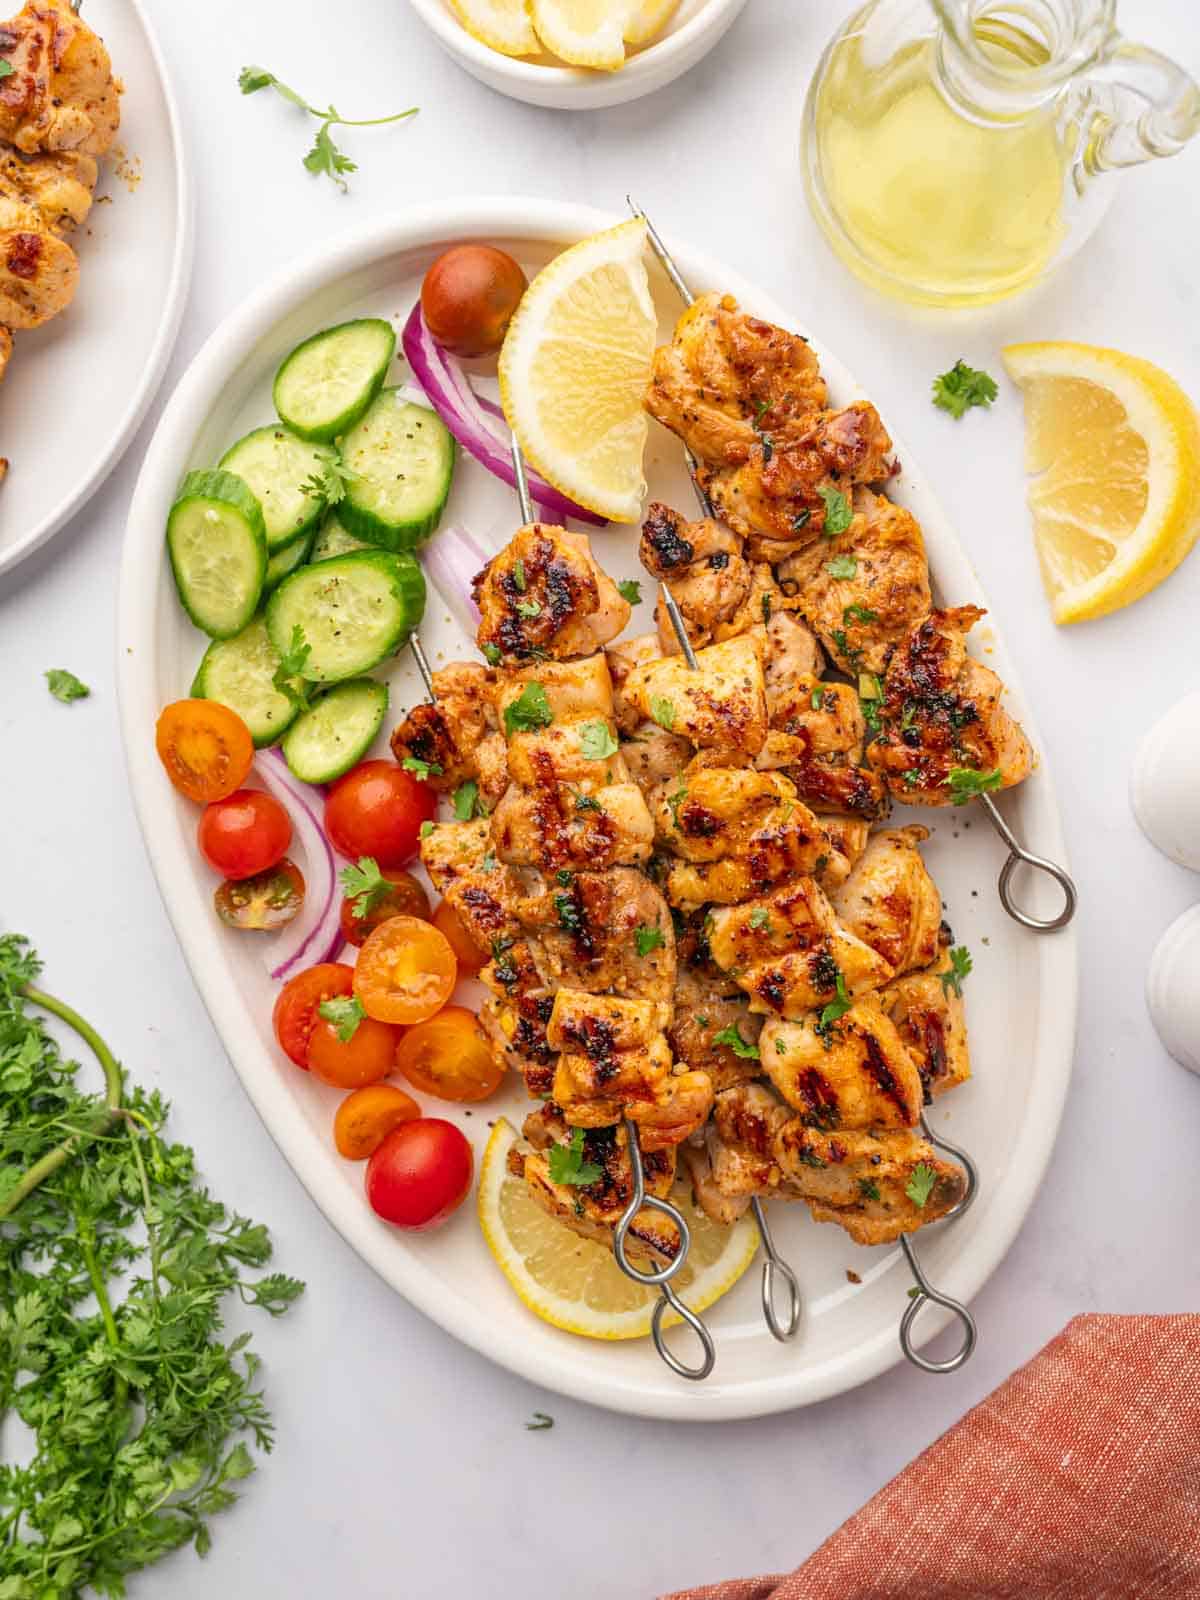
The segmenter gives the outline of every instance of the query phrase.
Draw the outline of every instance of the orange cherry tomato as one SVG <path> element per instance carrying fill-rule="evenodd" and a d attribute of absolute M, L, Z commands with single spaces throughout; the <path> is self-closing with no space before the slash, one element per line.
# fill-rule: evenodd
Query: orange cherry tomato
<path fill-rule="evenodd" d="M 398 1029 L 361 1014 L 350 1033 L 351 1024 L 340 1017 L 336 1020 L 320 1015 L 320 1007 L 309 1038 L 307 1062 L 312 1074 L 325 1082 L 340 1088 L 355 1089 L 375 1083 L 393 1070 Z M 324 1002 L 330 1006 L 355 1006 L 352 999 Z"/>
<path fill-rule="evenodd" d="M 475 357 L 498 352 L 512 317 L 528 285 L 524 271 L 510 255 L 490 245 L 464 244 L 448 248 L 428 269 L 421 289 L 421 306 L 426 325 L 437 342 L 458 356 Z"/>
<path fill-rule="evenodd" d="M 254 744 L 245 723 L 233 710 L 216 701 L 192 699 L 175 702 L 165 707 L 156 724 L 156 751 L 173 786 L 190 799 L 202 804 L 226 798 L 240 787 L 250 771 L 254 755 Z"/>
<path fill-rule="evenodd" d="M 439 903 L 432 917 L 432 924 L 443 934 L 454 953 L 458 967 L 459 976 L 475 977 L 490 957 L 480 950 L 453 906 L 445 899 Z"/>
<path fill-rule="evenodd" d="M 471 1102 L 482 1100 L 493 1094 L 504 1076 L 504 1066 L 478 1027 L 477 1016 L 461 1006 L 446 1006 L 434 1017 L 407 1030 L 397 1046 L 395 1060 L 396 1068 L 422 1092 L 450 1101 Z"/>
<path fill-rule="evenodd" d="M 412 1097 L 399 1088 L 383 1083 L 378 1083 L 353 1091 L 340 1104 L 334 1118 L 334 1136 L 336 1148 L 343 1157 L 352 1160 L 363 1160 L 370 1156 L 392 1130 L 400 1124 L 421 1117 L 420 1108 Z"/>
<path fill-rule="evenodd" d="M 385 1023 L 414 1024 L 426 1021 L 441 1009 L 453 991 L 458 976 L 455 955 L 444 935 L 427 922 L 411 916 L 396 916 L 381 924 L 364 942 L 354 972 L 354 989 L 369 1017 Z"/>
<path fill-rule="evenodd" d="M 226 925 L 243 930 L 274 931 L 288 924 L 298 915 L 304 903 L 305 883 L 299 868 L 286 857 L 276 865 L 256 875 L 238 880 L 227 880 L 214 892 L 214 903 L 218 916 Z"/>
<path fill-rule="evenodd" d="M 354 968 L 343 963 L 321 963 L 301 972 L 288 981 L 278 995 L 273 1010 L 273 1027 L 280 1047 L 296 1065 L 306 1070 L 309 1039 L 318 1018 L 318 1006 L 323 1000 L 351 995 L 353 991 Z"/>
<path fill-rule="evenodd" d="M 432 1227 L 450 1215 L 465 1199 L 471 1187 L 474 1163 L 472 1147 L 457 1127 L 441 1118 L 422 1118 L 402 1124 L 390 1132 L 368 1160 L 364 1183 L 369 1204 L 378 1215 L 396 1226 L 417 1230 Z"/>
<path fill-rule="evenodd" d="M 343 903 L 340 914 L 340 925 L 343 938 L 353 946 L 361 946 L 369 935 L 383 922 L 397 915 L 407 915 L 428 921 L 430 917 L 429 898 L 423 886 L 413 875 L 402 869 L 382 868 L 379 874 L 394 886 L 390 893 L 357 897 L 347 896 Z M 357 914 L 359 909 L 364 910 L 362 915 Z"/>

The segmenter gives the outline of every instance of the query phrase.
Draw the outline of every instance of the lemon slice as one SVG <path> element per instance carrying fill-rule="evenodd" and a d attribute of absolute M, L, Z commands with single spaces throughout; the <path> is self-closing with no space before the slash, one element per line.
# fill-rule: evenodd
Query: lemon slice
<path fill-rule="evenodd" d="M 568 64 L 600 70 L 616 70 L 624 64 L 624 29 L 633 11 L 639 8 L 639 0 L 528 0 L 533 25 L 544 46 Z"/>
<path fill-rule="evenodd" d="M 530 19 L 527 0 L 448 0 L 451 9 L 467 32 L 484 44 L 502 53 L 517 57 L 539 53 L 539 43 Z"/>
<path fill-rule="evenodd" d="M 1138 599 L 1162 582 L 1186 556 L 1200 532 L 1200 419 L 1187 396 L 1165 372 L 1147 361 L 1108 349 L 1066 341 L 1010 345 L 1002 352 L 1007 371 L 1025 394 L 1026 466 L 1031 478 L 1028 495 L 1043 578 L 1056 622 L 1065 623 L 1101 617 Z"/>
<path fill-rule="evenodd" d="M 620 1272 L 607 1245 L 580 1237 L 541 1209 L 522 1180 L 507 1172 L 507 1156 L 519 1136 L 510 1123 L 500 1117 L 491 1134 L 482 1161 L 478 1197 L 479 1218 L 485 1240 L 502 1271 L 523 1303 L 540 1318 L 563 1330 L 597 1339 L 622 1340 L 648 1336 L 657 1292 L 635 1284 Z M 693 1206 L 689 1187 L 680 1184 L 672 1196 L 691 1227 L 692 1240 L 688 1263 L 672 1281 L 689 1307 L 701 1312 L 732 1287 L 750 1264 L 758 1248 L 758 1234 L 749 1212 L 729 1229 L 715 1225 Z M 679 1317 L 668 1313 L 663 1326 L 677 1325 Z"/>
<path fill-rule="evenodd" d="M 500 390 L 505 413 L 526 456 L 552 485 L 584 506 L 615 521 L 636 521 L 646 489 L 642 463 L 648 424 L 643 404 L 658 329 L 644 262 L 646 222 L 640 217 L 581 241 L 552 260 L 531 282 L 509 327 L 499 358 Z"/>
<path fill-rule="evenodd" d="M 637 47 L 647 44 L 657 36 L 678 8 L 679 0 L 638 0 L 624 30 L 624 39 L 627 44 Z"/>

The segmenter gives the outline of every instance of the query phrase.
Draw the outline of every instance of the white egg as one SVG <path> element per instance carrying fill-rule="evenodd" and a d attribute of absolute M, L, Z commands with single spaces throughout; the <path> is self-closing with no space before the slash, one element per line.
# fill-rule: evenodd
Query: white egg
<path fill-rule="evenodd" d="M 1194 871 L 1200 871 L 1200 690 L 1178 702 L 1147 734 L 1135 760 L 1131 783 L 1131 801 L 1136 819 L 1149 840 L 1169 858 Z"/>
<path fill-rule="evenodd" d="M 1164 933 L 1152 956 L 1147 978 L 1146 995 L 1150 1015 L 1164 1047 L 1175 1060 L 1200 1075 L 1200 906 L 1195 906 L 1181 915 Z"/>

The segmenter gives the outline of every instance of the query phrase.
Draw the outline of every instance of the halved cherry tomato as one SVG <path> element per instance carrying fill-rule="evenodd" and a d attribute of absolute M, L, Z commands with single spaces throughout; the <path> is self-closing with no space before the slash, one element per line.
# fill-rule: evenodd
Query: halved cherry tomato
<path fill-rule="evenodd" d="M 445 1006 L 436 1016 L 407 1030 L 396 1048 L 395 1066 L 419 1090 L 446 1100 L 461 1102 L 481 1101 L 494 1093 L 504 1075 L 504 1065 L 481 1032 L 475 1015 L 464 1007 Z"/>
<path fill-rule="evenodd" d="M 457 962 L 446 937 L 430 924 L 412 916 L 397 916 L 380 925 L 364 942 L 354 972 L 354 989 L 369 1016 L 382 1022 L 408 1024 L 424 1022 L 442 1008 L 453 991 L 457 978 Z"/>
<path fill-rule="evenodd" d="M 202 853 L 211 866 L 225 877 L 237 881 L 266 871 L 282 860 L 291 842 L 292 826 L 290 818 L 280 803 L 271 795 L 259 790 L 239 789 L 232 794 L 207 806 L 198 824 L 198 842 Z"/>
<path fill-rule="evenodd" d="M 389 760 L 364 761 L 336 782 L 327 798 L 324 818 L 327 835 L 340 853 L 356 860 L 363 856 L 373 857 L 382 869 L 404 867 L 417 853 L 421 824 L 435 818 L 437 797 L 431 786 Z"/>
<path fill-rule="evenodd" d="M 342 1156 L 351 1160 L 363 1160 L 370 1156 L 393 1129 L 403 1123 L 421 1117 L 420 1108 L 410 1095 L 392 1085 L 377 1083 L 354 1091 L 340 1103 L 334 1119 L 334 1136 L 336 1147 Z"/>
<path fill-rule="evenodd" d="M 309 1040 L 318 1017 L 318 1006 L 325 999 L 350 996 L 353 992 L 354 968 L 343 963 L 321 963 L 301 972 L 288 981 L 278 995 L 273 1010 L 273 1026 L 279 1046 L 298 1067 L 308 1070 L 307 1056 Z"/>
<path fill-rule="evenodd" d="M 528 285 L 524 271 L 510 255 L 490 245 L 464 244 L 448 248 L 428 269 L 421 290 L 422 313 L 431 334 L 443 347 L 460 356 L 475 357 L 498 351 L 514 313 Z"/>
<path fill-rule="evenodd" d="M 443 934 L 454 953 L 460 977 L 475 977 L 490 957 L 480 951 L 454 907 L 448 901 L 442 900 L 436 908 L 432 920 L 433 926 Z"/>
<path fill-rule="evenodd" d="M 342 1088 L 355 1089 L 375 1083 L 393 1070 L 398 1030 L 361 1013 L 361 1007 L 356 1021 L 322 1016 L 322 1007 L 355 1007 L 354 998 L 320 1002 L 308 1043 L 307 1063 L 311 1072 L 323 1081 Z"/>
<path fill-rule="evenodd" d="M 218 916 L 226 925 L 243 930 L 274 931 L 287 925 L 297 916 L 303 905 L 305 893 L 305 881 L 298 867 L 286 857 L 274 866 L 249 878 L 225 881 L 214 893 L 214 903 Z"/>
<path fill-rule="evenodd" d="M 368 1201 L 379 1217 L 406 1229 L 428 1229 L 450 1215 L 467 1198 L 473 1175 L 473 1150 L 461 1131 L 450 1122 L 437 1118 L 424 1118 L 404 1123 L 388 1135 L 368 1160 L 365 1182 Z"/>
<path fill-rule="evenodd" d="M 254 757 L 254 744 L 244 721 L 231 709 L 216 701 L 192 699 L 171 703 L 162 710 L 156 725 L 156 750 L 172 784 L 188 798 L 202 804 L 221 799 L 236 791 L 248 776 Z"/>
<path fill-rule="evenodd" d="M 428 921 L 430 917 L 429 898 L 423 886 L 413 875 L 402 869 L 380 869 L 380 875 L 394 886 L 391 892 L 355 897 L 347 894 L 340 911 L 340 925 L 343 938 L 354 946 L 361 946 L 372 931 L 383 922 L 397 915 L 407 915 Z M 361 916 L 356 913 L 364 898 L 366 903 Z"/>

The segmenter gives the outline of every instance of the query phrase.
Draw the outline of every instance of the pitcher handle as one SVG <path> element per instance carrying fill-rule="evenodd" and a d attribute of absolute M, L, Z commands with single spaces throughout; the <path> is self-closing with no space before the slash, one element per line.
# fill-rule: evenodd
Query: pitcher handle
<path fill-rule="evenodd" d="M 1089 80 L 1110 104 L 1098 113 L 1082 157 L 1085 168 L 1091 175 L 1131 166 L 1153 158 L 1175 155 L 1200 129 L 1200 87 L 1183 69 L 1161 53 L 1116 36 L 1103 65 Z"/>

